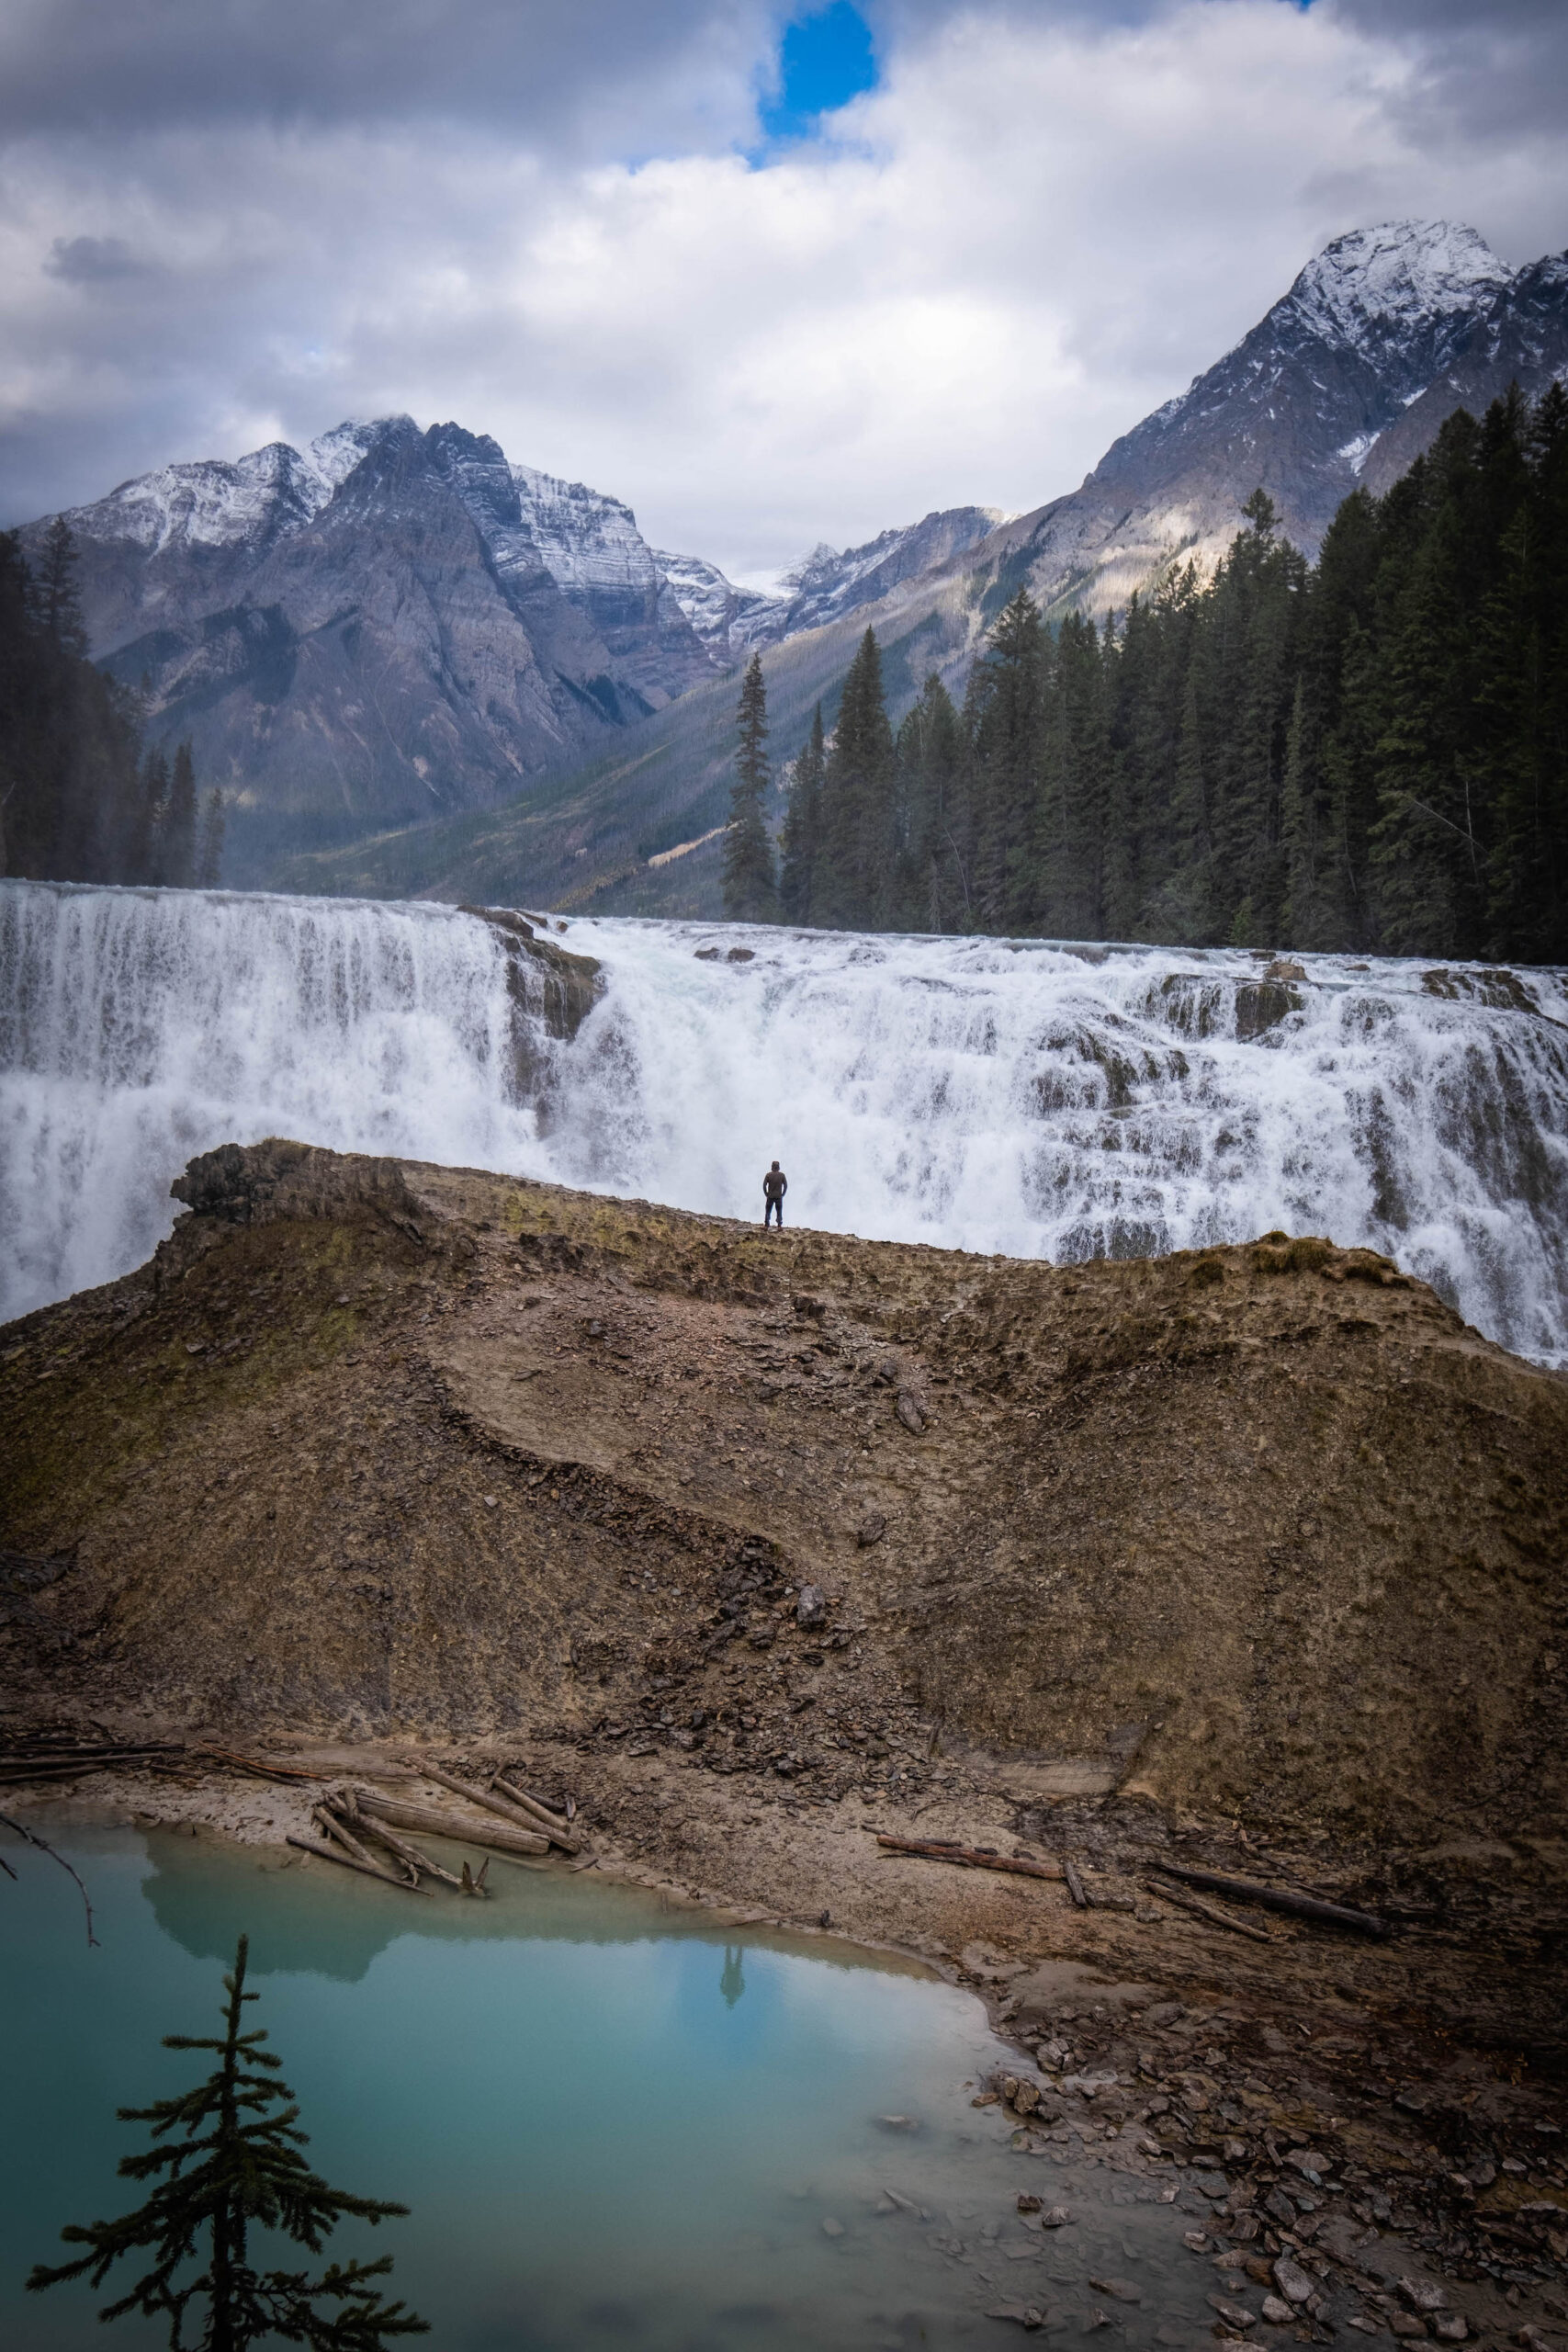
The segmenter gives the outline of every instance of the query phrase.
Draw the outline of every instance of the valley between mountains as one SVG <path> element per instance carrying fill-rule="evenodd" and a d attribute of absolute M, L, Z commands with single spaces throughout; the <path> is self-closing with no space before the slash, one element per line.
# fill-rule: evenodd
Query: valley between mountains
<path fill-rule="evenodd" d="M 719 906 L 717 849 L 733 757 L 734 668 L 756 647 L 763 653 L 778 764 L 798 751 L 818 700 L 831 721 L 855 643 L 869 625 L 882 642 L 895 723 L 935 670 L 957 694 L 984 634 L 1012 594 L 1026 586 L 1047 615 L 1119 610 L 1179 561 L 1212 570 L 1259 486 L 1274 500 L 1282 533 L 1313 556 L 1338 503 L 1359 484 L 1384 492 L 1461 405 L 1478 413 L 1513 381 L 1532 399 L 1568 370 L 1568 255 L 1510 270 L 1473 230 L 1446 221 L 1400 221 L 1353 232 L 1330 243 L 1237 345 L 1115 443 L 1080 487 L 1010 518 L 982 503 L 943 510 L 843 551 L 818 546 L 767 594 L 738 586 L 705 558 L 650 548 L 626 502 L 512 459 L 491 437 L 449 421 L 423 430 L 407 415 L 344 423 L 301 450 L 277 443 L 236 459 L 175 463 L 69 513 L 92 654 L 144 700 L 155 739 L 192 741 L 200 777 L 229 799 L 228 880 L 310 892 L 474 898 L 702 917 Z M 21 532 L 28 560 L 41 560 L 48 517 Z"/>

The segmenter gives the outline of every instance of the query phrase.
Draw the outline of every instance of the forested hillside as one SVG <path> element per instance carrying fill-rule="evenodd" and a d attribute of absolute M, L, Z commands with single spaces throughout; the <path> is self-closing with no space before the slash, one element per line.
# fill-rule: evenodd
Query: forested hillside
<path fill-rule="evenodd" d="M 1314 567 L 1280 536 L 1263 493 L 1208 585 L 1189 564 L 1102 627 L 1077 614 L 1048 628 L 1027 592 L 1015 596 L 998 619 L 959 708 L 934 676 L 895 735 L 885 713 L 875 639 L 868 630 L 847 682 L 832 742 L 797 760 L 780 880 L 785 919 L 831 927 L 931 930 L 1556 961 L 1568 957 L 1568 395 L 1553 385 L 1533 409 L 1514 389 L 1479 421 L 1461 412 L 1382 499 L 1358 490 L 1340 507 Z"/>
<path fill-rule="evenodd" d="M 105 676 L 88 661 L 74 575 L 74 554 L 69 527 L 57 521 L 47 538 L 36 576 L 23 559 L 16 534 L 0 534 L 0 873 L 34 878 L 209 886 L 220 880 L 224 818 L 222 797 L 214 790 L 200 809 L 190 747 L 182 743 L 171 763 L 161 749 L 144 752 L 139 698 Z"/>

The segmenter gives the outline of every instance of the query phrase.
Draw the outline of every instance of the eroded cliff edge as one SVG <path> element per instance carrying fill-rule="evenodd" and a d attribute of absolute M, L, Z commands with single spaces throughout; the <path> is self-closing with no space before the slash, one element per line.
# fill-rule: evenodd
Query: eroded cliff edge
<path fill-rule="evenodd" d="M 796 1787 L 859 1781 L 860 1756 L 821 1702 L 865 1676 L 908 1753 L 884 1769 L 914 1783 L 966 1748 L 1010 1758 L 1021 1798 L 1119 1789 L 1164 1808 L 1402 1839 L 1438 1833 L 1560 1838 L 1564 1817 L 1563 1535 L 1568 1516 L 1568 1380 L 1506 1356 L 1380 1259 L 1304 1239 L 1068 1268 L 745 1226 L 471 1172 L 352 1157 L 278 1142 L 206 1154 L 175 1187 L 192 1210 L 147 1269 L 9 1328 L 0 1381 L 9 1440 L 4 1542 L 14 1555 L 71 1564 L 11 1613 L 9 1684 L 107 1704 L 133 1697 L 226 1724 L 466 1734 L 624 1719 L 706 1761 L 786 1761 Z M 777 1598 L 811 1582 L 829 1596 L 826 1630 L 801 1631 Z M 762 1712 L 753 1728 L 723 1720 L 737 1672 Z"/>

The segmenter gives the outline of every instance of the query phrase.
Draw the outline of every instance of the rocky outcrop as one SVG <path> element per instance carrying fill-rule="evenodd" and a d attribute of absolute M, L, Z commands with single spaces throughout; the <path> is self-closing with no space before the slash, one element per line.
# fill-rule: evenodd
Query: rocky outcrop
<path fill-rule="evenodd" d="M 10 1327 L 0 1375 L 11 1456 L 0 1544 L 28 1559 L 75 1552 L 74 1571 L 35 1597 L 39 1622 L 8 1630 L 10 1689 L 101 1709 L 139 1694 L 192 1721 L 481 1733 L 519 1720 L 624 1727 L 720 1772 L 762 1769 L 825 1799 L 874 1776 L 904 1797 L 942 1782 L 936 1749 L 989 1772 L 1027 1808 L 1096 1791 L 1163 1810 L 1356 1837 L 1561 1838 L 1568 1809 L 1563 1544 L 1568 1529 L 1568 1380 L 1506 1355 L 1375 1254 L 1279 1233 L 1254 1246 L 1065 1268 L 739 1225 L 490 1176 L 272 1143 L 205 1154 L 175 1188 L 192 1209 L 149 1271 Z"/>

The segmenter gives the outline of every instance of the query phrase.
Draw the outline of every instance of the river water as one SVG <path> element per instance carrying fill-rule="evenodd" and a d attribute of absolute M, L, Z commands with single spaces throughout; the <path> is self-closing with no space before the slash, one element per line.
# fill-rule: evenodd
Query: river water
<path fill-rule="evenodd" d="M 987 2310 L 1032 2304 L 1075 2338 L 1100 2308 L 1109 2344 L 1201 2346 L 1213 2275 L 1180 2241 L 1210 2210 L 1192 2187 L 1169 2205 L 1155 2184 L 1089 2164 L 1069 2146 L 1020 2154 L 998 2111 L 970 2106 L 976 2077 L 1001 2055 L 976 2001 L 911 1969 L 826 1943 L 722 1930 L 642 1892 L 493 1863 L 494 1899 L 419 1901 L 294 1859 L 173 1835 L 78 1830 L 62 1841 L 94 1896 L 101 1948 L 87 1950 L 76 1892 L 47 1859 L 6 1844 L 20 1883 L 0 1882 L 0 1996 L 7 2023 L 6 2097 L 0 2106 L 0 2339 L 40 2352 L 165 2342 L 151 2324 L 125 2319 L 106 2338 L 90 2286 L 24 2297 L 20 2282 L 34 2261 L 62 2259 L 59 2228 L 125 2211 L 145 2192 L 114 2169 L 146 2132 L 113 2118 L 197 2078 L 211 2060 L 159 2047 L 164 2032 L 217 2032 L 221 1975 L 241 1930 L 251 1937 L 251 1987 L 310 2136 L 308 2158 L 333 2185 L 409 2204 L 408 2220 L 338 2232 L 331 2255 L 394 2256 L 394 2289 L 432 2322 L 434 2352 L 888 2352 L 1010 2340 Z M 1016 2214 L 1021 2187 L 1077 2217 L 1048 2236 Z"/>
<path fill-rule="evenodd" d="M 573 922 L 563 944 L 603 959 L 605 994 L 570 1045 L 534 1035 L 523 1061 L 504 952 L 489 925 L 443 906 L 0 884 L 0 1316 L 12 1316 L 139 1264 L 173 1221 L 168 1182 L 195 1151 L 272 1135 L 525 1174 L 731 1216 L 759 1216 L 761 1171 L 777 1156 L 790 1177 L 790 1222 L 884 1238 L 1063 1260 L 1142 1254 L 1288 1229 L 1378 1248 L 1433 1283 L 1485 1334 L 1545 1363 L 1568 1361 L 1568 975 L 1308 956 L 1294 1003 L 1257 985 L 1265 966 L 1247 953 L 834 934 L 633 921 Z"/>

